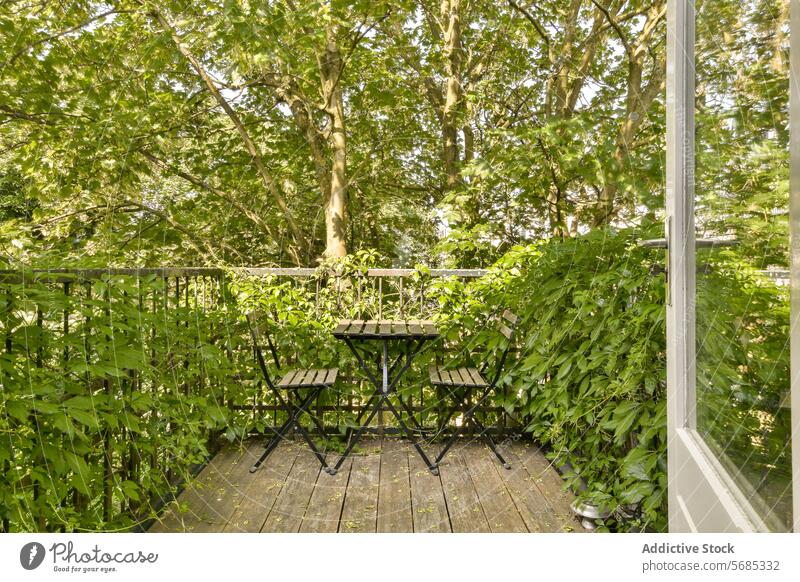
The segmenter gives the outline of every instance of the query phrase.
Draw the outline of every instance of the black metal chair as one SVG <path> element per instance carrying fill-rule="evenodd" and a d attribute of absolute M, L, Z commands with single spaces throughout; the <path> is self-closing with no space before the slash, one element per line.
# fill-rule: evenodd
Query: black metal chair
<path fill-rule="evenodd" d="M 508 340 L 499 360 L 495 374 L 491 381 L 487 381 L 483 375 L 488 367 L 488 362 L 484 362 L 480 370 L 474 367 L 465 367 L 454 369 L 447 369 L 443 366 L 433 365 L 429 368 L 431 382 L 434 387 L 446 387 L 452 393 L 455 389 L 464 388 L 462 396 L 448 415 L 448 419 L 471 399 L 475 391 L 482 390 L 482 394 L 473 405 L 464 412 L 463 422 L 451 436 L 435 460 L 433 465 L 438 465 L 469 423 L 478 431 L 478 435 L 483 438 L 498 459 L 506 469 L 511 469 L 510 464 L 503 458 L 487 429 L 474 415 L 475 411 L 481 407 L 491 394 L 500 378 L 510 349 L 513 344 L 515 328 L 519 318 L 509 310 L 504 310 L 498 328 L 499 332 Z"/>
<path fill-rule="evenodd" d="M 280 406 L 290 414 L 287 420 L 277 429 L 269 427 L 275 434 L 266 446 L 262 455 L 250 469 L 251 473 L 255 472 L 277 446 L 289 430 L 294 426 L 303 437 L 323 467 L 327 472 L 328 468 L 325 456 L 321 453 L 306 429 L 299 422 L 300 416 L 305 412 L 311 419 L 324 439 L 324 428 L 318 418 L 307 409 L 324 389 L 334 386 L 338 373 L 338 368 L 324 369 L 302 369 L 292 370 L 282 375 L 277 383 L 273 382 L 267 367 L 262 348 L 265 339 L 276 367 L 280 371 L 280 364 L 277 351 L 270 335 L 261 323 L 265 317 L 256 313 L 248 313 L 247 320 L 253 342 L 255 356 L 265 382 L 274 394 Z M 293 391 L 295 398 L 284 398 L 282 391 Z M 295 405 L 294 400 L 300 403 Z"/>

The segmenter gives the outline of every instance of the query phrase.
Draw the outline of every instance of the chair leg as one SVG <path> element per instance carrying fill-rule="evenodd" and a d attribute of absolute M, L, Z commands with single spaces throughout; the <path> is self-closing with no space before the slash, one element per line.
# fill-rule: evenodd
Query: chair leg
<path fill-rule="evenodd" d="M 511 469 L 511 465 L 505 460 L 499 451 L 496 444 L 489 433 L 487 428 L 470 414 L 466 420 L 472 423 L 475 428 L 479 430 L 479 436 L 484 439 L 497 458 L 501 463 L 505 469 Z"/>
<path fill-rule="evenodd" d="M 312 392 L 299 406 L 294 408 L 288 419 L 276 430 L 273 429 L 275 434 L 266 446 L 264 451 L 261 456 L 250 469 L 251 474 L 256 472 L 263 463 L 284 438 L 286 433 L 290 427 L 294 426 L 298 428 L 317 456 L 325 466 L 324 460 L 311 442 L 310 438 L 304 428 L 299 424 L 298 420 L 301 414 L 306 411 L 307 406 L 312 402 L 316 394 Z"/>
<path fill-rule="evenodd" d="M 275 434 L 266 446 L 264 451 L 261 456 L 250 469 L 250 473 L 256 472 L 261 465 L 276 447 L 283 438 L 285 434 L 294 421 L 294 418 L 292 414 L 283 424 L 280 428 L 275 431 Z"/>
<path fill-rule="evenodd" d="M 320 428 L 319 424 L 315 417 L 308 412 L 307 408 L 314 399 L 318 396 L 320 389 L 318 388 L 315 390 L 310 392 L 309 396 L 304 400 L 298 408 L 298 413 L 295 418 L 294 425 L 301 434 L 321 464 L 324 470 L 328 472 L 329 468 L 324 456 L 320 452 L 314 442 L 307 430 L 300 424 L 299 419 L 300 414 L 304 412 L 308 414 L 315 420 L 315 424 Z"/>
<path fill-rule="evenodd" d="M 434 464 L 438 466 L 438 465 L 455 442 L 463 431 L 467 424 L 464 423 L 456 429 L 446 443 L 445 446 L 434 461 Z"/>

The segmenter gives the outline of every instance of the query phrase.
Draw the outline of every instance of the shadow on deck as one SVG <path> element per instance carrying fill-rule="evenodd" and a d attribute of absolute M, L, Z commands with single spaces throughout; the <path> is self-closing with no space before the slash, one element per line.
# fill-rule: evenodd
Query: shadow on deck
<path fill-rule="evenodd" d="M 582 532 L 582 528 L 569 509 L 573 496 L 562 489 L 563 481 L 536 447 L 518 442 L 502 447 L 513 468 L 505 471 L 484 444 L 472 442 L 456 445 L 441 464 L 440 476 L 430 475 L 409 443 L 388 439 L 363 439 L 359 454 L 347 460 L 337 475 L 331 476 L 321 470 L 318 462 L 306 447 L 294 442 L 283 442 L 272 454 L 258 472 L 250 475 L 249 468 L 262 451 L 263 439 L 251 439 L 242 446 L 233 445 L 222 449 L 148 531 L 158 532 Z"/>

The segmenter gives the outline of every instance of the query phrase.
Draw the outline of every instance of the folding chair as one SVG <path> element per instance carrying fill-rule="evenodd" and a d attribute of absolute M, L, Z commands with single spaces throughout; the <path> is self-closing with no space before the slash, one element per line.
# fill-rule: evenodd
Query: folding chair
<path fill-rule="evenodd" d="M 494 441 L 488 433 L 488 429 L 474 416 L 475 411 L 487 400 L 500 378 L 510 349 L 512 345 L 515 332 L 515 327 L 519 318 L 509 310 L 505 310 L 501 317 L 508 325 L 500 321 L 499 330 L 507 339 L 508 343 L 501 356 L 493 379 L 489 383 L 483 376 L 488 366 L 488 361 L 479 370 L 473 367 L 467 367 L 449 370 L 442 366 L 432 365 L 429 369 L 431 382 L 433 386 L 451 389 L 464 388 L 464 393 L 451 412 L 454 412 L 468 402 L 476 390 L 483 390 L 483 394 L 464 414 L 464 420 L 447 442 L 434 462 L 435 467 L 440 462 L 469 423 L 477 430 L 480 437 L 484 439 L 497 458 L 507 470 L 511 467 L 498 450 Z"/>
<path fill-rule="evenodd" d="M 320 435 L 324 437 L 324 428 L 317 417 L 308 411 L 308 408 L 324 389 L 332 387 L 337 379 L 338 368 L 326 369 L 304 369 L 292 370 L 282 375 L 277 384 L 273 383 L 266 364 L 262 348 L 262 339 L 266 341 L 277 369 L 280 370 L 280 364 L 276 348 L 269 333 L 265 332 L 259 321 L 263 316 L 249 312 L 247 319 L 257 362 L 267 385 L 275 395 L 281 407 L 289 411 L 289 417 L 277 430 L 269 427 L 275 434 L 266 446 L 262 455 L 250 469 L 251 473 L 255 472 L 277 446 L 289 430 L 294 426 L 303 437 L 323 467 L 327 472 L 328 466 L 324 456 L 319 450 L 308 432 L 299 422 L 300 416 L 305 413 L 310 417 L 319 431 Z M 283 391 L 294 391 L 295 398 L 287 400 L 281 393 Z M 300 401 L 296 405 L 293 400 Z"/>

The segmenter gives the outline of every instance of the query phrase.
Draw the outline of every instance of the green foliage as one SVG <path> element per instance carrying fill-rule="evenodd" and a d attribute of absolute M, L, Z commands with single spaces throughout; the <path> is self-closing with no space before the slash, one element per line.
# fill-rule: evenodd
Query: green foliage
<path fill-rule="evenodd" d="M 100 281 L 53 284 L 21 272 L 25 282 L 4 283 L 0 299 L 2 350 L 0 357 L 0 434 L 0 461 L 3 467 L 2 518 L 16 531 L 65 529 L 69 531 L 130 529 L 153 515 L 155 499 L 171 492 L 192 466 L 205 460 L 213 431 L 228 430 L 230 439 L 242 432 L 225 405 L 237 387 L 229 384 L 236 368 L 226 352 L 232 348 L 226 325 L 227 315 L 212 281 L 193 280 L 188 288 L 183 278 L 178 291 L 174 280 L 116 277 Z"/>
<path fill-rule="evenodd" d="M 442 283 L 439 294 L 442 317 L 449 322 L 454 340 L 488 347 L 477 359 L 492 362 L 503 345 L 483 324 L 488 314 L 506 306 L 521 316 L 519 350 L 515 364 L 501 379 L 501 396 L 496 403 L 515 416 L 535 440 L 547 445 L 556 464 L 563 467 L 568 483 L 578 489 L 581 478 L 588 485 L 583 497 L 616 511 L 606 527 L 666 529 L 666 430 L 664 277 L 651 274 L 650 266 L 662 264 L 663 254 L 634 245 L 641 233 L 600 231 L 562 242 L 546 242 L 512 249 L 491 268 L 489 275 L 468 285 L 455 282 Z M 725 448 L 734 470 L 756 475 L 759 491 L 774 502 L 791 473 L 786 443 L 789 435 L 788 414 L 775 413 L 788 385 L 788 359 L 785 354 L 788 320 L 786 292 L 755 270 L 734 251 L 719 254 L 698 295 L 698 401 L 705 434 Z"/>
<path fill-rule="evenodd" d="M 549 446 L 555 464 L 566 467 L 567 482 L 577 488 L 580 478 L 588 482 L 587 498 L 611 509 L 629 505 L 641 508 L 641 523 L 657 529 L 665 528 L 666 474 L 666 427 L 663 278 L 651 275 L 649 268 L 660 256 L 635 246 L 632 232 L 615 233 L 600 231 L 571 240 L 516 247 L 494 265 L 487 276 L 467 286 L 443 295 L 442 312 L 450 314 L 457 329 L 475 329 L 488 311 L 506 306 L 520 316 L 520 344 L 515 364 L 500 378 L 504 396 L 497 402 L 516 417 L 532 438 Z M 488 346 L 487 360 L 503 346 L 488 336 L 472 340 Z"/>

